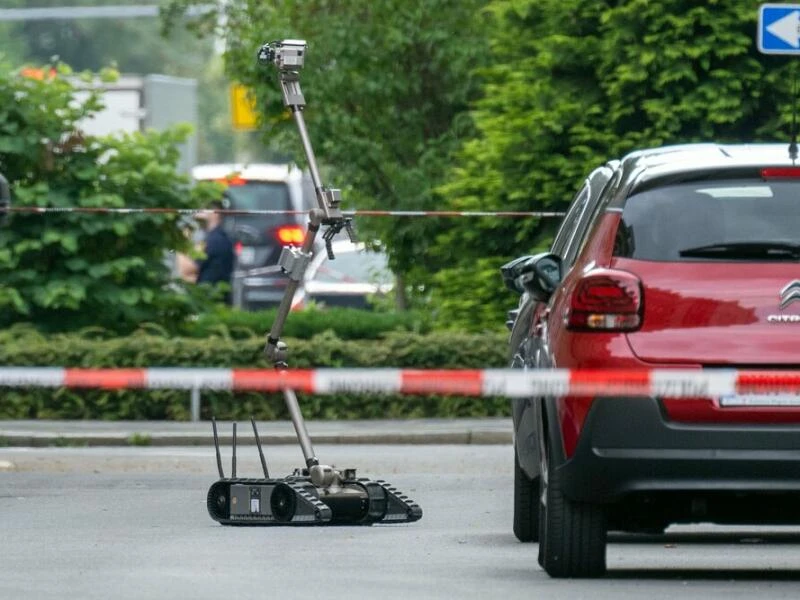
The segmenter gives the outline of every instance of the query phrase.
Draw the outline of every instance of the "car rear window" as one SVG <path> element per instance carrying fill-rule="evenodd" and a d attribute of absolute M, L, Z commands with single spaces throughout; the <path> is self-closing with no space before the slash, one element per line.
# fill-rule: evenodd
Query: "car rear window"
<path fill-rule="evenodd" d="M 231 186 L 226 189 L 225 194 L 229 200 L 231 209 L 244 210 L 291 210 L 291 205 L 288 188 L 285 184 L 276 182 L 249 182 L 242 185 Z M 271 231 L 282 224 L 298 222 L 298 217 L 289 215 L 259 215 L 257 216 L 229 216 L 225 218 L 224 227 L 233 238 L 246 244 L 264 243 L 271 238 Z"/>
<path fill-rule="evenodd" d="M 795 247 L 800 243 L 800 230 L 797 226 L 797 216 L 800 209 L 800 180 L 767 181 L 761 180 L 722 180 L 686 183 L 655 188 L 633 195 L 627 199 L 615 242 L 614 255 L 656 261 L 678 261 L 756 259 L 792 259 L 791 253 L 781 251 L 782 246 Z"/>

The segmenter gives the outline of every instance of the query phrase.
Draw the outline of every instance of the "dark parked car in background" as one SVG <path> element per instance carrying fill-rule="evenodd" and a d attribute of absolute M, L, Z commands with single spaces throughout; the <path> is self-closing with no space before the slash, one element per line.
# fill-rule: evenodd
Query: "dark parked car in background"
<path fill-rule="evenodd" d="M 249 310 L 277 305 L 283 296 L 287 280 L 281 273 L 277 263 L 282 247 L 290 245 L 300 246 L 305 236 L 307 216 L 300 214 L 284 214 L 280 215 L 227 215 L 223 221 L 223 227 L 235 243 L 236 261 L 232 283 L 233 306 Z M 255 164 L 249 165 L 215 164 L 194 167 L 192 174 L 195 181 L 216 181 L 225 186 L 224 200 L 227 208 L 238 210 L 272 210 L 305 211 L 316 205 L 310 182 L 300 169 L 290 164 Z M 256 268 L 256 274 L 249 273 Z"/>
<path fill-rule="evenodd" d="M 796 369 L 800 364 L 800 169 L 789 157 L 788 145 L 730 145 L 698 144 L 643 150 L 600 166 L 588 176 L 571 203 L 549 252 L 512 261 L 502 268 L 505 285 L 522 294 L 519 307 L 511 313 L 510 363 L 521 369 L 662 369 L 677 368 L 720 373 L 727 369 Z M 606 571 L 606 536 L 609 531 L 661 533 L 670 524 L 704 522 L 727 524 L 800 524 L 800 396 L 775 394 L 672 399 L 632 397 L 536 397 L 512 402 L 515 437 L 514 532 L 521 541 L 539 541 L 539 563 L 553 577 L 594 577 Z"/>

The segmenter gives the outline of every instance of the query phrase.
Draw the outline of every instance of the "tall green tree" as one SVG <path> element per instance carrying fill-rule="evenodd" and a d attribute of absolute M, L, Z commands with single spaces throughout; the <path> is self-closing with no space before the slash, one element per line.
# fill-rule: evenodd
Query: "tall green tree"
<path fill-rule="evenodd" d="M 662 0 L 654 3 L 648 0 L 494 0 L 490 7 L 492 64 L 482 71 L 485 81 L 482 98 L 474 105 L 473 117 L 479 134 L 465 146 L 443 189 L 453 209 L 563 210 L 590 169 L 636 148 L 697 141 L 740 142 L 788 138 L 791 78 L 786 59 L 758 55 L 755 46 L 757 3 L 728 0 Z M 445 319 L 460 327 L 481 327 L 491 322 L 500 323 L 514 298 L 500 287 L 497 266 L 512 258 L 547 246 L 557 220 L 529 219 L 454 223 L 438 237 L 432 253 L 449 257 L 454 267 L 436 274 L 435 301 Z"/>
<path fill-rule="evenodd" d="M 293 123 L 284 110 L 274 69 L 256 64 L 256 50 L 266 41 L 291 38 L 307 39 L 308 53 L 301 79 L 308 105 L 305 115 L 318 159 L 331 170 L 326 182 L 343 187 L 345 207 L 396 209 L 441 209 L 441 199 L 435 190 L 443 183 L 451 154 L 471 132 L 466 111 L 479 90 L 475 68 L 485 62 L 488 55 L 480 25 L 483 0 L 380 0 L 349 0 L 273 0 L 266 2 L 236 0 L 226 3 L 224 35 L 228 41 L 227 60 L 229 76 L 253 87 L 262 117 L 262 134 L 274 150 L 292 153 L 298 162 L 304 162 Z M 376 235 L 387 244 L 392 268 L 411 282 L 422 283 L 437 266 L 428 261 L 428 247 L 440 225 L 437 221 L 377 220 L 358 222 L 366 236 Z M 200 0 L 176 0 L 168 14 L 174 15 Z M 213 27 L 217 16 L 211 16 L 205 23 Z"/>

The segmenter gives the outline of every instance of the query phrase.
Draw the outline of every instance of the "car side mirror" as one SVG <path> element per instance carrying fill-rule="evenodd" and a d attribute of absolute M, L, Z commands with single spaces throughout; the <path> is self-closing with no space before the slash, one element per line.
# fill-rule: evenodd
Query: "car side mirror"
<path fill-rule="evenodd" d="M 6 209 L 10 208 L 11 204 L 11 200 L 9 184 L 3 175 L 0 173 L 0 226 L 6 225 L 10 217 L 10 213 Z"/>
<path fill-rule="evenodd" d="M 518 279 L 523 274 L 522 266 L 534 256 L 526 255 L 525 256 L 519 257 L 501 266 L 501 273 L 505 286 L 512 291 L 522 294 L 525 290 Z"/>
<path fill-rule="evenodd" d="M 551 253 L 542 253 L 531 257 L 519 268 L 521 272 L 518 278 L 519 284 L 523 289 L 535 297 L 543 301 L 548 301 L 562 280 L 562 263 L 560 257 Z"/>

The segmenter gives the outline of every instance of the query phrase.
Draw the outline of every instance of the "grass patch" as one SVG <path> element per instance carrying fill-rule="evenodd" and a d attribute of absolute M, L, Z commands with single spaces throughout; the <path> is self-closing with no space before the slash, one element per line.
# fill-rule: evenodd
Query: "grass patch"
<path fill-rule="evenodd" d="M 48 446 L 55 447 L 86 447 L 89 445 L 85 439 L 80 439 L 61 437 L 56 437 Z"/>
<path fill-rule="evenodd" d="M 135 433 L 128 437 L 127 441 L 128 445 L 133 446 L 152 446 L 152 439 L 150 435 L 146 434 Z"/>

